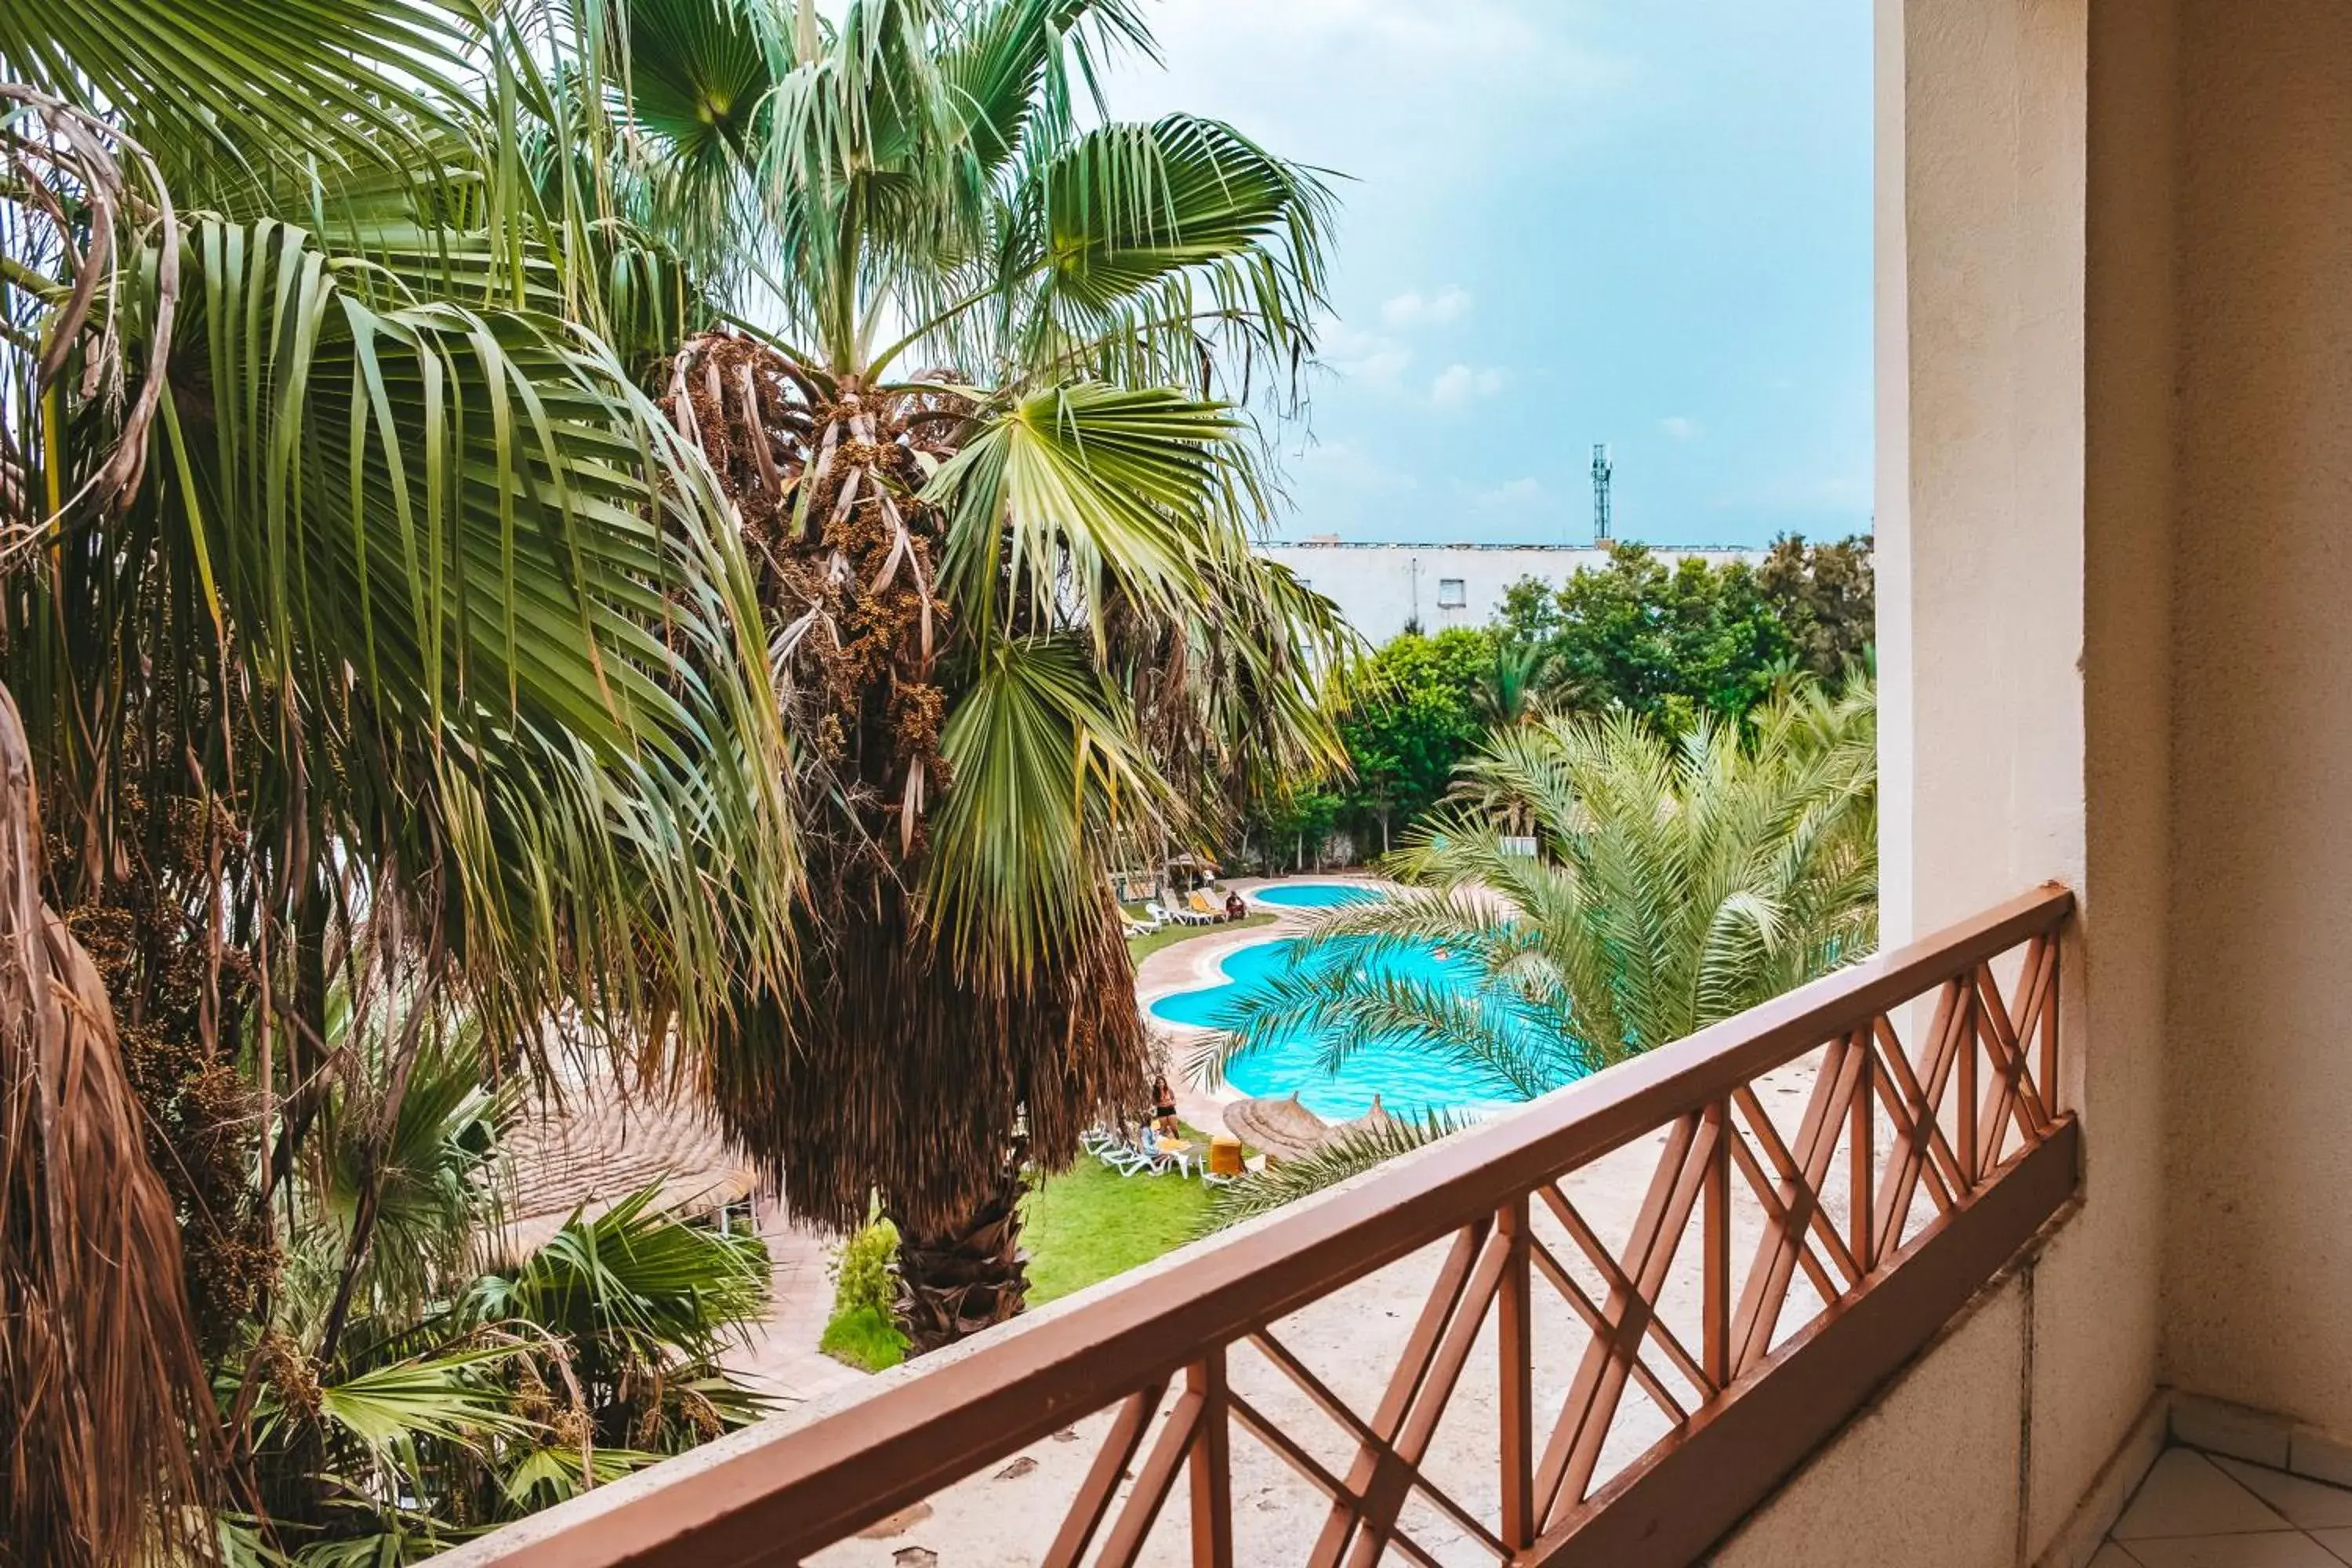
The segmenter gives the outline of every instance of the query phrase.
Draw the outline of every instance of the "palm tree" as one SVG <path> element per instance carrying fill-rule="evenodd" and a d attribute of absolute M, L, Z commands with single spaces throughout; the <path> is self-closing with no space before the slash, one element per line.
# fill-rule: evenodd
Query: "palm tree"
<path fill-rule="evenodd" d="M 761 1242 L 663 1215 L 647 1187 L 593 1217 L 576 1212 L 555 1234 L 509 1266 L 484 1270 L 505 1183 L 502 1147 L 521 1097 L 482 1088 L 488 1067 L 479 1031 L 446 1019 L 420 1023 L 427 1040 L 408 1061 L 394 1132 L 380 1139 L 370 1130 L 402 1071 L 390 1047 L 413 1021 L 397 1017 L 370 1038 L 337 1037 L 362 1064 L 331 1096 L 313 1141 L 317 1158 L 289 1195 L 299 1225 L 268 1320 L 250 1352 L 263 1373 L 231 1409 L 260 1510 L 228 1531 L 234 1555 L 266 1563 L 265 1548 L 304 1566 L 410 1561 L 757 1418 L 761 1402 L 722 1373 L 719 1355 L 767 1312 L 771 1266 Z M 364 1214 L 377 1204 L 371 1246 Z"/>
<path fill-rule="evenodd" d="M 33 1086 L 113 1140 L 9 1148 L 30 1180 L 0 1184 L 0 1233 L 37 1235 L 126 1191 L 129 1214 L 176 1213 L 182 1247 L 92 1245 L 79 1281 L 0 1263 L 0 1424 L 25 1434 L 28 1405 L 76 1409 L 75 1426 L 0 1482 L 0 1517 L 74 1561 L 128 1561 L 194 1485 L 158 1432 L 201 1430 L 179 1395 L 200 1334 L 227 1371 L 229 1407 L 250 1414 L 273 1372 L 251 1353 L 297 1282 L 287 1222 L 353 1063 L 328 1042 L 392 998 L 463 1008 L 503 1074 L 541 1055 L 554 1029 L 708 1033 L 740 986 L 782 984 L 794 874 L 782 739 L 742 548 L 708 470 L 635 380 L 648 346 L 674 342 L 693 305 L 675 256 L 646 237 L 644 190 L 599 178 L 614 39 L 568 0 L 376 0 L 224 6 L 199 0 L 15 0 L 0 11 L 0 679 L 23 706 L 26 764 L 42 793 L 48 890 L 71 934 L 48 938 L 77 979 L 99 963 L 120 1028 L 121 1069 L 95 1079 L 59 1074 L 24 1030 L 0 1037 L 7 1082 Z M 321 1324 L 353 1321 L 373 1231 L 400 1195 L 385 1184 L 421 1038 L 404 1031 L 356 1137 L 350 1251 Z M 131 1303 L 99 1338 L 118 1361 L 47 1362 L 37 1327 L 77 1310 Z M 144 1414 L 114 1398 L 131 1365 L 157 1373 Z M 173 1142 L 149 1162 L 119 1134 L 144 1124 Z M 152 1277 L 98 1288 L 100 1263 Z M 115 1078 L 136 1098 L 130 1118 L 101 1091 Z M 301 1347 L 331 1363 L 336 1332 Z"/>
<path fill-rule="evenodd" d="M 1268 780 L 1336 762 L 1316 679 L 1345 636 L 1331 606 L 1250 551 L 1271 490 L 1246 403 L 1310 353 L 1329 198 L 1318 181 L 1217 121 L 1176 114 L 1149 124 L 1088 123 L 1080 101 L 1106 48 L 1150 47 L 1132 0 L 851 0 L 836 25 L 782 7 L 662 0 L 632 14 L 635 126 L 670 175 L 663 202 L 739 237 L 743 314 L 782 323 L 696 336 L 677 353 L 665 403 L 739 510 L 796 748 L 790 782 L 805 826 L 810 897 L 794 927 L 802 977 L 741 1014 L 741 1030 L 700 1065 L 730 1130 L 773 1169 L 794 1212 L 839 1227 L 862 1222 L 878 1188 L 901 1231 L 911 1331 L 925 1348 L 1011 1315 L 1023 1302 L 1016 1197 L 1023 1161 L 1058 1169 L 1103 1107 L 1141 1102 L 1148 1053 L 1109 875 L 1119 840 L 1199 843 Z"/>
<path fill-rule="evenodd" d="M 1493 664 L 1474 693 L 1483 720 L 1493 729 L 1506 729 L 1540 721 L 1553 709 L 1559 661 L 1541 643 L 1498 635 L 1495 639 Z"/>
<path fill-rule="evenodd" d="M 1194 1066 L 1212 1079 L 1232 1062 L 1307 1029 L 1323 1037 L 1325 1064 L 1335 1068 L 1370 1040 L 1400 1038 L 1453 1059 L 1486 1100 L 1522 1101 L 1734 1015 L 1870 950 L 1876 939 L 1874 689 L 1859 679 L 1835 697 L 1807 681 L 1755 715 L 1753 732 L 1707 719 L 1670 741 L 1632 716 L 1557 721 L 1497 732 L 1461 771 L 1451 803 L 1417 827 L 1391 866 L 1415 892 L 1334 910 L 1306 941 L 1293 973 L 1252 996 Z M 1468 968 L 1471 984 L 1423 980 L 1382 960 L 1435 945 Z M 1515 853 L 1498 819 L 1531 822 L 1537 853 Z"/>

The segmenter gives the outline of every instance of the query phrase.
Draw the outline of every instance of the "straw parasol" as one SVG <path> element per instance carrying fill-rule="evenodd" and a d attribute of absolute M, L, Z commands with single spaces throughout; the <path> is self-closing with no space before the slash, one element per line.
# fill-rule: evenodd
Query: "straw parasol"
<path fill-rule="evenodd" d="M 1312 1153 L 1332 1134 L 1332 1127 L 1303 1105 L 1297 1093 L 1283 1099 L 1262 1098 L 1244 1100 L 1224 1107 L 1223 1115 L 1226 1127 L 1246 1145 L 1255 1147 L 1275 1159 L 1299 1159 Z"/>
<path fill-rule="evenodd" d="M 1375 1093 L 1370 1110 L 1365 1116 L 1335 1125 L 1325 1121 L 1302 1104 L 1296 1091 L 1288 1098 L 1246 1100 L 1225 1107 L 1223 1115 L 1227 1128 L 1246 1145 L 1254 1146 L 1276 1160 L 1305 1158 L 1332 1141 L 1356 1131 L 1389 1127 L 1394 1121 Z"/>
<path fill-rule="evenodd" d="M 513 1178 L 495 1249 L 511 1258 L 525 1256 L 554 1236 L 576 1211 L 592 1219 L 648 1186 L 658 1186 L 652 1210 L 686 1217 L 710 1214 L 749 1197 L 758 1184 L 755 1173 L 706 1116 L 650 1094 L 622 1098 L 608 1081 L 573 1089 L 564 1103 L 525 1119 L 505 1140 Z"/>

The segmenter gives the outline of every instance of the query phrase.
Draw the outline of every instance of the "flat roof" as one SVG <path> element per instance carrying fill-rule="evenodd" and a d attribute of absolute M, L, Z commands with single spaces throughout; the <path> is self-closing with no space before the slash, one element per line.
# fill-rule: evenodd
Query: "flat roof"
<path fill-rule="evenodd" d="M 1323 540 L 1276 540 L 1264 542 L 1264 548 L 1371 550 L 1453 550 L 1496 552 L 1576 553 L 1588 554 L 1603 552 L 1610 545 L 1636 545 L 1654 551 L 1720 553 L 1764 553 L 1768 547 L 1757 545 L 1664 543 L 1647 541 L 1613 540 L 1601 543 L 1579 544 L 1456 542 L 1388 542 Z"/>

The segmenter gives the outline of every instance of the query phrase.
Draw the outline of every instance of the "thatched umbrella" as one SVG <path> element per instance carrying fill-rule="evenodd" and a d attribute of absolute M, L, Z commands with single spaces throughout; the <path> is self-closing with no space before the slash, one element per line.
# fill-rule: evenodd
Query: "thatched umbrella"
<path fill-rule="evenodd" d="M 1343 1135 L 1364 1131 L 1388 1131 L 1398 1124 L 1397 1119 L 1385 1110 L 1380 1094 L 1375 1092 L 1370 1108 L 1364 1116 L 1340 1124 L 1333 1130 L 1334 1135 Z"/>
<path fill-rule="evenodd" d="M 1288 1098 L 1247 1100 L 1226 1107 L 1223 1114 L 1228 1130 L 1248 1145 L 1257 1148 L 1275 1160 L 1305 1158 L 1335 1141 L 1360 1132 L 1391 1131 L 1401 1123 L 1382 1107 L 1381 1096 L 1375 1092 L 1370 1110 L 1362 1117 L 1333 1125 L 1304 1106 L 1296 1091 Z"/>
<path fill-rule="evenodd" d="M 1245 1143 L 1277 1160 L 1304 1158 L 1317 1150 L 1338 1131 L 1302 1104 L 1297 1093 L 1284 1099 L 1252 1099 L 1226 1106 L 1223 1114 L 1226 1128 Z"/>
<path fill-rule="evenodd" d="M 684 1218 L 711 1215 L 752 1194 L 757 1174 L 708 1116 L 667 1099 L 650 1095 L 623 1098 L 609 1079 L 575 1088 L 564 1101 L 521 1123 L 506 1140 L 514 1186 L 492 1247 L 501 1260 L 520 1259 L 550 1240 L 575 1214 L 591 1220 L 649 1186 L 658 1188 L 650 1208 Z"/>

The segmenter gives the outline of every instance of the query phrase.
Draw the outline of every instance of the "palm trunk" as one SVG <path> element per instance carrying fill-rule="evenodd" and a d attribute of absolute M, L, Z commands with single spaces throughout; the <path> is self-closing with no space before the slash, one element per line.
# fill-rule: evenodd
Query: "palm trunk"
<path fill-rule="evenodd" d="M 898 1318 L 915 1355 L 937 1350 L 1017 1316 L 1026 1306 L 1028 1257 L 1020 1245 L 1026 1143 L 1015 1139 L 993 1181 L 965 1216 L 950 1226 L 926 1234 L 898 1221 L 900 1233 Z"/>

